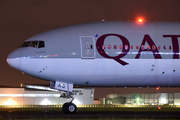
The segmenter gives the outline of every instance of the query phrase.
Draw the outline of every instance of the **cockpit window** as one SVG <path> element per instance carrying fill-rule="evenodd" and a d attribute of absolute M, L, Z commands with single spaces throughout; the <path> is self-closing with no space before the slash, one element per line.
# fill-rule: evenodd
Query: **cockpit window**
<path fill-rule="evenodd" d="M 40 48 L 45 47 L 45 45 L 44 41 L 26 41 L 28 42 L 24 42 L 20 47 L 31 47 Z M 39 43 L 39 44 L 38 45 L 38 43 Z"/>
<path fill-rule="evenodd" d="M 29 42 L 25 42 L 20 46 L 23 47 L 28 47 L 30 45 L 31 41 L 27 41 Z"/>
<path fill-rule="evenodd" d="M 39 41 L 39 45 L 38 48 L 46 47 L 45 46 L 44 41 Z"/>
<path fill-rule="evenodd" d="M 30 47 L 34 47 L 37 48 L 38 41 L 33 41 L 30 46 Z"/>

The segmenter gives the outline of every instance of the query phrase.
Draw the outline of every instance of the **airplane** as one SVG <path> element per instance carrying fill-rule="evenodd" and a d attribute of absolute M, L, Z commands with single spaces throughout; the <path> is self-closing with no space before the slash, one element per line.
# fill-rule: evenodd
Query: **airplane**
<path fill-rule="evenodd" d="M 70 101 L 64 104 L 62 108 L 63 112 L 68 114 L 71 113 L 75 113 L 77 109 L 76 105 L 72 103 L 73 99 L 72 92 L 74 85 L 83 86 L 104 86 L 137 87 L 166 86 L 164 87 L 180 86 L 180 62 L 179 57 L 180 23 L 176 22 L 143 22 L 139 23 L 135 21 L 130 22 L 116 21 L 102 21 L 98 22 L 86 23 L 59 28 L 38 34 L 29 38 L 19 47 L 10 53 L 7 58 L 7 63 L 12 67 L 24 73 L 50 82 L 50 87 L 54 89 L 61 90 L 66 92 L 66 97 L 70 99 Z"/>

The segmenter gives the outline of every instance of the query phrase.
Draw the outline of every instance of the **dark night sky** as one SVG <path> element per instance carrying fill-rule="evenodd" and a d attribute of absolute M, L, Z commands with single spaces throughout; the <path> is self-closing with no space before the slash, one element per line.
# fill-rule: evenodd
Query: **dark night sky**
<path fill-rule="evenodd" d="M 0 85 L 17 86 L 21 83 L 28 84 L 48 84 L 49 82 L 34 78 L 27 75 L 22 75 L 21 72 L 9 67 L 9 66 L 6 62 L 6 58 L 10 52 L 11 52 L 19 46 L 28 38 L 34 35 L 48 30 L 53 29 L 64 26 L 81 23 L 100 21 L 104 19 L 107 21 L 114 21 L 123 20 L 121 21 L 134 20 L 138 16 L 145 16 L 146 21 L 175 21 L 173 22 L 180 21 L 180 0 L 0 0 L 0 37 L 1 45 L 0 49 L 1 51 L 0 66 L 1 70 L 0 81 Z"/>

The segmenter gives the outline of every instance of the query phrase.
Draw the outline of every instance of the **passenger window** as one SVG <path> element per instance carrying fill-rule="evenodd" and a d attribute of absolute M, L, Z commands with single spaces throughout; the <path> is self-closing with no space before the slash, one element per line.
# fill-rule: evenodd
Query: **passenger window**
<path fill-rule="evenodd" d="M 25 42 L 20 46 L 23 47 L 28 47 L 30 45 L 31 41 L 27 41 L 29 42 Z"/>
<path fill-rule="evenodd" d="M 154 51 L 156 49 L 155 45 L 153 45 L 152 48 Z"/>
<path fill-rule="evenodd" d="M 166 50 L 166 46 L 163 46 L 164 50 Z"/>
<path fill-rule="evenodd" d="M 139 49 L 139 47 L 140 46 L 136 45 L 136 49 Z"/>
<path fill-rule="evenodd" d="M 38 41 L 33 41 L 30 46 L 30 47 L 34 47 L 37 48 Z"/>
<path fill-rule="evenodd" d="M 147 49 L 148 50 L 150 50 L 150 46 L 148 44 Z"/>
<path fill-rule="evenodd" d="M 118 46 L 114 45 L 114 49 L 117 49 L 117 47 Z"/>
<path fill-rule="evenodd" d="M 169 46 L 169 50 L 171 50 L 171 46 Z"/>
<path fill-rule="evenodd" d="M 105 49 L 105 45 L 102 45 L 102 49 Z"/>
<path fill-rule="evenodd" d="M 133 49 L 133 45 L 131 45 L 131 49 Z"/>
<path fill-rule="evenodd" d="M 39 41 L 39 45 L 38 48 L 46 47 L 45 46 L 45 45 L 44 41 Z"/>
<path fill-rule="evenodd" d="M 142 44 L 141 49 L 144 50 L 144 45 L 143 46 Z"/>
<path fill-rule="evenodd" d="M 122 49 L 122 45 L 120 45 L 119 48 Z"/>
<path fill-rule="evenodd" d="M 159 45 L 158 47 L 159 51 L 161 48 Z"/>
<path fill-rule="evenodd" d="M 111 45 L 108 45 L 108 49 L 111 49 Z"/>
<path fill-rule="evenodd" d="M 128 45 L 125 45 L 125 50 L 128 50 Z"/>

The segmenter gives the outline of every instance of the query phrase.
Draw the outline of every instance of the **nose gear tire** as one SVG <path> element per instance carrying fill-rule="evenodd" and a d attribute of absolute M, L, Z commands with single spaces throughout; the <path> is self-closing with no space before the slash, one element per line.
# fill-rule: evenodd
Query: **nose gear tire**
<path fill-rule="evenodd" d="M 72 114 L 76 112 L 77 108 L 75 104 L 71 102 L 67 103 L 65 103 L 62 108 L 63 112 L 66 114 Z"/>

